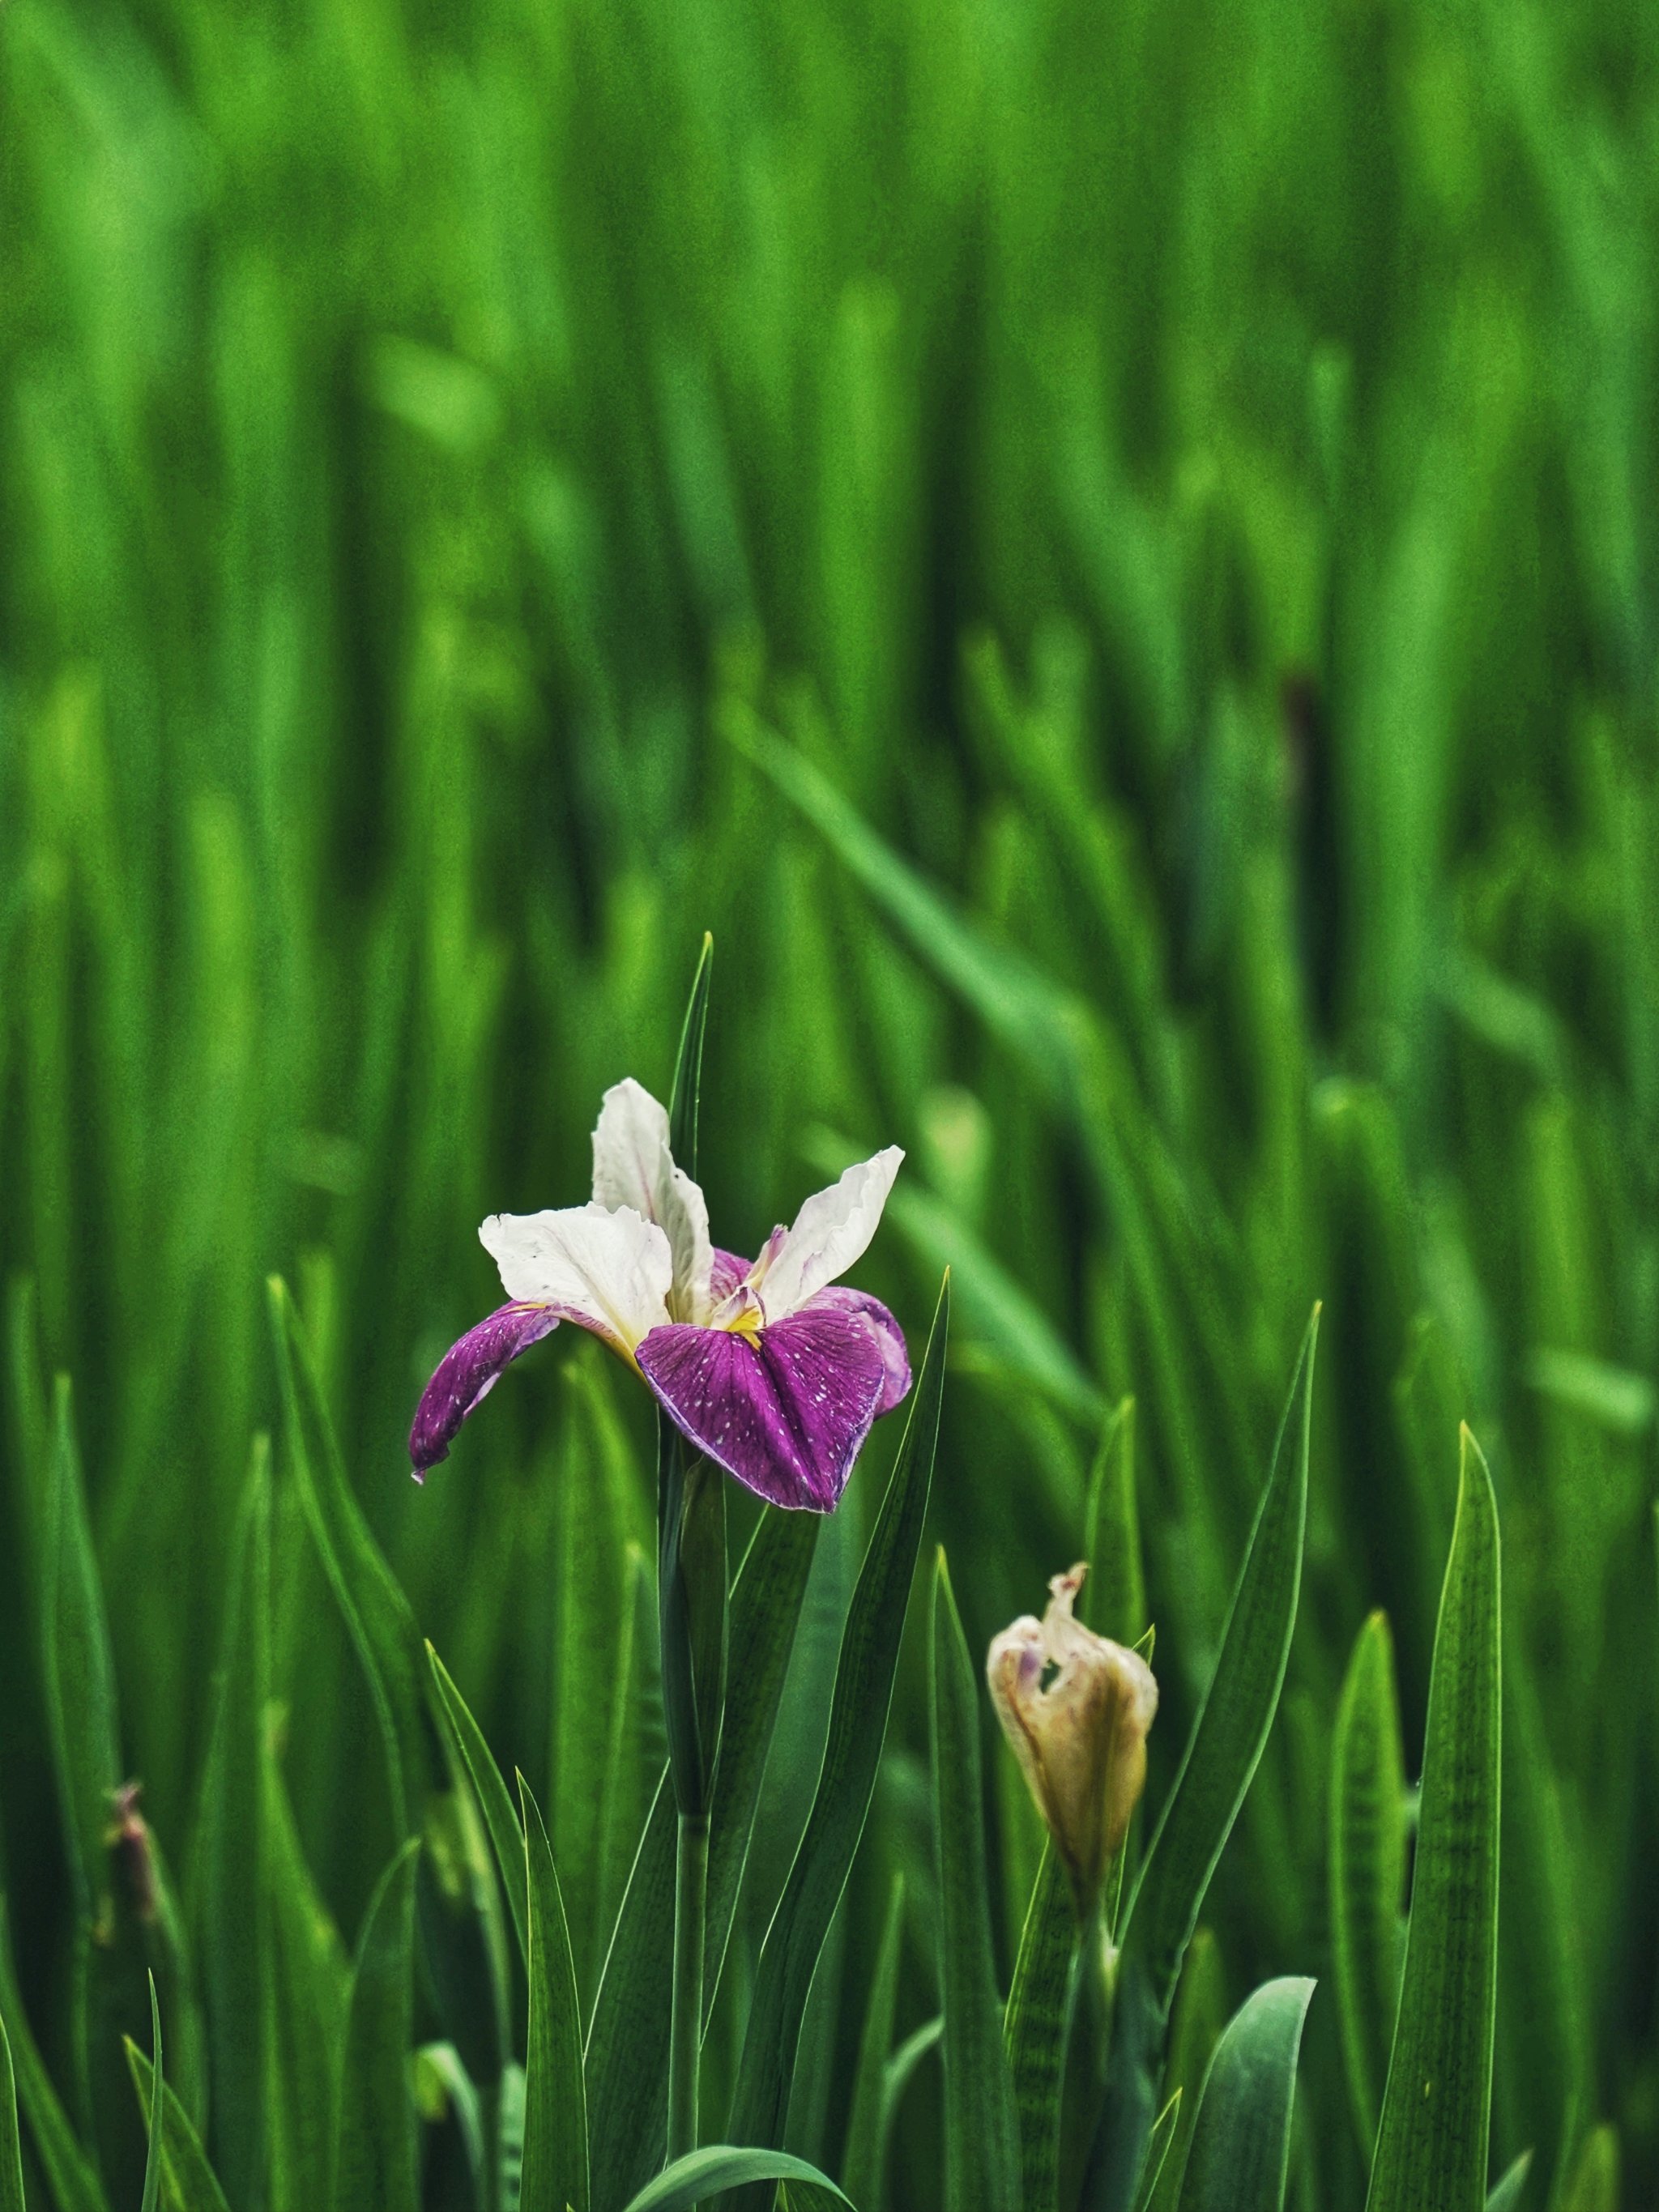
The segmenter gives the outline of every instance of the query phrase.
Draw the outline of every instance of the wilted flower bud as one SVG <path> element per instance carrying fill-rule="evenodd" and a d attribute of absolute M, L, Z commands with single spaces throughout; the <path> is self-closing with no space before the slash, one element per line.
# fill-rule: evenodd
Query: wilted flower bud
<path fill-rule="evenodd" d="M 138 1807 L 143 1785 L 134 1779 L 109 1793 L 112 1820 L 104 1838 L 125 1874 L 131 1901 L 142 1922 L 149 1923 L 157 1917 L 159 1894 L 151 1832 Z"/>
<path fill-rule="evenodd" d="M 992 1641 L 986 1669 L 994 1705 L 1071 1881 L 1080 1913 L 1091 1911 L 1145 1784 L 1146 1740 L 1157 1709 L 1158 1686 L 1150 1668 L 1137 1654 L 1092 1632 L 1073 1618 L 1073 1607 L 1087 1569 L 1081 1564 L 1050 1581 L 1051 1600 L 1042 1621 L 1024 1615 Z"/>

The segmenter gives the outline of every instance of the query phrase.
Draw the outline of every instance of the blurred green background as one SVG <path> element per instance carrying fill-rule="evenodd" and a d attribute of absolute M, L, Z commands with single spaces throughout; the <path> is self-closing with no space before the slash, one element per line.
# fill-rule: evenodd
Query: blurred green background
<path fill-rule="evenodd" d="M 851 1153 L 896 1139 L 910 1151 L 896 1204 L 860 1279 L 924 1330 L 941 1263 L 954 1262 L 959 1321 L 934 1498 L 970 1640 L 1035 1606 L 1079 1545 L 1084 1475 L 1109 1405 L 1137 1399 L 1139 1496 L 1163 1696 L 1152 1794 L 1167 1784 L 1220 1621 L 1309 1303 L 1324 1298 L 1309 1577 L 1283 1713 L 1208 1918 L 1235 2002 L 1263 1972 L 1326 1972 L 1324 1806 L 1341 1671 L 1367 1609 L 1386 1607 L 1398 1644 L 1408 1762 L 1419 1746 L 1435 1610 L 1466 1415 L 1492 1455 L 1505 1530 L 1506 1744 L 1497 2154 L 1537 2148 L 1534 2203 L 1565 2201 L 1562 2178 L 1583 2130 L 1619 2127 L 1627 2204 L 1659 2188 L 1654 1379 L 1659 1361 L 1659 746 L 1655 742 L 1659 17 L 1628 0 L 10 0 L 0 21 L 0 1259 L 11 1304 L 0 1559 L 0 1796 L 13 1942 L 46 2050 L 61 2059 L 70 1903 L 38 1650 L 40 1502 L 51 1374 L 72 1376 L 108 1605 L 128 1768 L 173 1860 L 187 1857 L 250 1440 L 276 1417 L 262 1278 L 292 1280 L 317 1348 L 360 1498 L 497 1751 L 550 1789 L 561 1867 L 600 1863 L 559 1794 L 560 1595 L 591 1487 L 595 1429 L 644 1456 L 645 1405 L 568 1331 L 507 1381 L 422 1492 L 407 1480 L 413 1402 L 443 1345 L 495 1299 L 481 1216 L 576 1201 L 600 1089 L 626 1073 L 665 1094 L 684 996 L 705 927 L 716 934 L 702 1176 L 719 1239 L 747 1249 Z M 372 1723 L 344 1636 L 279 1489 L 278 1674 L 285 1774 L 310 1863 L 348 1941 L 390 1844 L 385 1808 L 362 1778 Z M 889 1874 L 911 1880 L 903 2027 L 932 2011 L 921 1652 L 906 1662 L 887 1765 L 834 1970 L 821 1979 L 821 2106 L 797 2130 L 830 2159 Z M 823 1717 L 814 1695 L 891 1437 L 823 1546 L 749 1923 L 763 1926 Z M 1299 2109 L 1301 2203 L 1357 2205 L 1362 2173 L 1334 2030 L 1310 2041 Z M 927 2204 L 937 2077 L 906 2108 L 895 2188 Z M 996 1751 L 1011 1942 L 1034 1839 Z"/>

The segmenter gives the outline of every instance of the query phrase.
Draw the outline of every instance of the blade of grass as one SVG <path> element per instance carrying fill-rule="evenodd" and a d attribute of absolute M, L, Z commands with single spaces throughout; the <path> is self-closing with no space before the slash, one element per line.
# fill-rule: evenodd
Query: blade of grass
<path fill-rule="evenodd" d="M 1053 2212 L 1058 2179 L 1062 2075 L 1074 1958 L 1077 1948 L 1075 1913 L 1066 1879 L 1052 1845 L 1045 1840 L 1027 1912 L 1003 2022 L 1019 2131 L 1022 2203 L 1025 2212 Z"/>
<path fill-rule="evenodd" d="M 949 1295 L 948 1278 L 942 1287 L 904 1436 L 847 1617 L 818 1788 L 786 1886 L 763 1945 L 728 2131 L 739 2141 L 762 2146 L 775 2144 L 782 2132 L 799 2026 L 817 1960 L 848 1878 L 867 1814 L 881 1754 L 902 1629 L 929 1493 L 943 1382 Z"/>
<path fill-rule="evenodd" d="M 711 1835 L 704 1987 L 704 2023 L 706 2030 L 719 1989 L 750 1848 L 761 1789 L 793 1641 L 783 1624 L 799 1620 L 823 1522 L 817 1516 L 768 1510 L 755 1532 L 731 1605 L 727 1710 L 714 1780 L 714 1823 Z"/>
<path fill-rule="evenodd" d="M 904 1883 L 902 1875 L 894 1879 L 861 2030 L 842 2164 L 842 2183 L 860 2212 L 879 2212 L 884 2180 L 881 2127 L 884 2081 L 892 2049 L 904 1930 Z"/>
<path fill-rule="evenodd" d="M 428 1776 L 428 1741 L 422 1712 L 421 1641 L 410 1608 L 351 1490 L 296 1310 L 283 1280 L 273 1275 L 267 1285 L 289 1462 L 314 1542 L 366 1678 L 381 1735 L 394 1833 L 406 1838 L 413 1825 L 410 1792 L 422 1792 Z"/>
<path fill-rule="evenodd" d="M 1177 2087 L 1159 2114 L 1150 2134 L 1142 2178 L 1136 2201 L 1135 2212 L 1149 2212 L 1160 2200 L 1178 2136 L 1185 2094 L 1183 2088 Z"/>
<path fill-rule="evenodd" d="M 264 2132 L 268 2058 L 264 2040 L 268 2020 L 264 1917 L 248 1904 L 264 1885 L 264 1733 L 270 1687 L 269 1446 L 263 1436 L 257 1440 L 243 1503 L 216 1690 L 214 1718 L 204 1778 L 191 1888 L 205 1995 L 212 2097 L 212 2142 L 228 2191 L 239 2203 L 251 2201 L 265 2160 Z"/>
<path fill-rule="evenodd" d="M 12 1956 L 6 1900 L 0 1893 L 0 2021 L 7 2038 L 20 2102 L 38 2160 L 61 2212 L 108 2212 L 99 2175 L 78 2142 L 57 2094 L 23 2011 Z"/>
<path fill-rule="evenodd" d="M 1246 2000 L 1222 2034 L 1205 2082 L 1180 2197 L 1181 2212 L 1282 2212 L 1287 2173 L 1297 2057 L 1305 2015 L 1315 1986 L 1308 1978 L 1287 1978 L 1267 1984 Z"/>
<path fill-rule="evenodd" d="M 1389 1629 L 1384 1614 L 1373 1613 L 1357 1641 L 1340 1701 L 1333 1743 L 1329 1841 L 1331 1912 L 1335 1988 L 1350 2094 L 1363 2153 L 1371 2155 L 1397 2011 L 1403 1948 L 1407 1844 L 1406 1786 Z"/>
<path fill-rule="evenodd" d="M 1618 2212 L 1620 2198 L 1620 2140 L 1616 2128 L 1604 2123 L 1589 2134 L 1575 2162 L 1562 2212 Z"/>
<path fill-rule="evenodd" d="M 417 2212 L 414 2116 L 408 2076 L 412 2041 L 412 1975 L 415 1883 L 419 1844 L 412 1839 L 402 1847 L 387 1868 L 368 1906 L 353 1972 L 336 2111 L 331 2195 L 331 2212 Z"/>
<path fill-rule="evenodd" d="M 602 1943 L 615 1925 L 639 1839 L 645 1827 L 656 1778 L 665 1758 L 655 1603 L 648 1556 L 638 1544 L 630 1544 L 623 1563 L 618 1616 L 617 1662 L 599 1831 L 600 1873 L 597 1925 Z"/>
<path fill-rule="evenodd" d="M 521 1773 L 518 1778 L 525 1839 L 529 1915 L 527 1967 L 530 2005 L 520 2212 L 587 2212 L 589 2192 L 587 2123 L 584 2087 L 580 1999 L 559 1882 L 539 1810 Z"/>
<path fill-rule="evenodd" d="M 1533 2152 L 1528 2149 L 1520 2154 L 1493 2187 L 1486 2200 L 1486 2212 L 1518 2212 L 1523 2198 L 1533 2161 Z"/>
<path fill-rule="evenodd" d="M 301 1850 L 281 1773 L 267 1742 L 263 1766 L 264 1857 L 261 1904 L 269 1934 L 266 2129 L 271 2212 L 311 2212 L 327 2203 L 332 2151 L 332 2118 L 351 1989 L 350 1963 L 316 1891 Z"/>
<path fill-rule="evenodd" d="M 1133 2204 L 1153 2118 L 1160 2055 L 1176 1981 L 1210 1880 L 1249 1786 L 1277 1710 L 1297 1614 L 1305 1528 L 1313 1378 L 1319 1316 L 1316 1308 L 1306 1334 L 1212 1681 L 1130 1905 L 1125 1929 L 1107 2092 L 1085 2197 L 1091 2212 L 1123 2212 Z"/>
<path fill-rule="evenodd" d="M 696 1460 L 672 1420 L 659 1408 L 657 1431 L 659 1643 L 670 1767 L 678 1810 L 684 1818 L 702 1819 L 707 1812 L 720 1716 L 719 1687 L 710 1654 L 723 1654 L 725 1643 L 724 1490 L 718 1471 Z M 669 1104 L 671 1151 L 687 1175 L 696 1178 L 701 1077 L 712 970 L 712 938 L 705 937 L 681 1034 Z M 716 1516 L 720 1535 L 719 1577 L 708 1571 L 706 1557 L 714 1550 L 712 1532 L 702 1524 Z M 692 1572 L 682 1551 L 690 1535 Z"/>
<path fill-rule="evenodd" d="M 578 1360 L 568 1369 L 567 1468 L 553 1504 L 554 1668 L 550 1754 L 550 1835 L 563 1878 L 580 1983 L 590 1997 L 603 1956 L 599 1893 L 605 1869 L 600 1846 L 607 1763 L 614 1731 L 615 1705 L 625 1692 L 626 1670 L 618 1659 L 629 1625 L 617 1611 L 616 1592 L 641 1486 L 592 1360 Z"/>
<path fill-rule="evenodd" d="M 1368 2212 L 1415 2212 L 1424 2205 L 1477 2212 L 1486 2195 L 1496 1978 L 1500 1711 L 1499 1539 L 1494 1493 L 1480 1449 L 1466 1426 L 1462 1431 L 1457 1514 L 1443 1589 L 1431 1680 L 1419 1823 L 1400 2006 L 1367 2199 Z"/>
<path fill-rule="evenodd" d="M 524 1834 L 500 1770 L 473 1717 L 430 1642 L 425 1649 L 447 1743 L 461 1772 L 467 1778 L 492 1844 L 518 1941 L 521 1962 L 528 1957 L 527 1902 L 523 1881 Z"/>
<path fill-rule="evenodd" d="M 9 2041 L 3 2021 L 0 2018 L 0 2212 L 26 2212 L 16 2094 Z"/>
<path fill-rule="evenodd" d="M 88 1515 L 69 1377 L 57 1381 L 46 1517 L 46 1598 L 44 1608 L 45 1680 L 50 1735 L 76 1893 L 86 1925 L 106 1942 L 114 1929 L 108 1834 L 114 1796 L 123 1779 L 114 1668 L 101 1584 Z"/>
<path fill-rule="evenodd" d="M 1085 1520 L 1083 1555 L 1091 1570 L 1079 1597 L 1079 1615 L 1098 1633 L 1132 1648 L 1148 1626 L 1135 1470 L 1136 1401 L 1127 1396 L 1106 1415 L 1091 1473 Z"/>
<path fill-rule="evenodd" d="M 702 2201 L 752 2184 L 780 2180 L 799 2182 L 823 2193 L 831 2204 L 846 2204 L 849 2202 L 829 2179 L 805 2161 L 778 2150 L 722 2145 L 704 2147 L 678 2160 L 629 2200 L 625 2212 L 690 2212 Z"/>
<path fill-rule="evenodd" d="M 1212 1929 L 1200 1923 L 1189 1944 L 1172 2009 L 1162 2081 L 1164 2097 L 1183 2092 L 1158 2183 L 1148 2190 L 1143 2175 L 1142 2194 L 1154 2212 L 1176 2212 L 1206 2076 L 1227 2020 L 1225 1991 L 1218 1946 Z"/>
<path fill-rule="evenodd" d="M 149 1983 L 152 2039 L 152 2069 L 148 2121 L 148 2139 L 140 2212 L 159 2212 L 165 2142 L 164 2064 L 160 2007 L 153 1976 Z"/>
<path fill-rule="evenodd" d="M 658 1784 L 611 1942 L 589 2027 L 586 2047 L 592 2193 L 597 2212 L 614 2212 L 656 2167 L 663 2139 L 668 2025 L 662 1997 L 670 1970 L 673 1936 L 675 1814 L 665 1773 Z M 763 1513 L 733 1587 L 731 1601 L 730 1685 L 711 1814 L 704 1984 L 705 2012 L 713 2004 L 733 1921 L 758 1798 L 818 1532 L 817 1516 L 769 1511 Z"/>
<path fill-rule="evenodd" d="M 985 1853 L 977 1672 L 970 1662 L 942 1549 L 937 1554 L 933 1595 L 931 1697 L 936 1846 L 940 1896 L 940 1977 L 944 2033 L 945 2193 L 946 2212 L 970 2212 L 978 2205 L 1018 2206 L 1020 2199 L 1019 2129 L 1002 2031 L 1001 2004 L 995 1981 Z"/>
<path fill-rule="evenodd" d="M 169 2085 L 161 2086 L 162 2136 L 161 2197 L 167 2212 L 228 2212 L 228 2201 L 186 2112 Z M 128 2038 L 124 2045 L 136 2092 L 148 2120 L 155 2093 L 155 2072 L 149 2061 Z"/>

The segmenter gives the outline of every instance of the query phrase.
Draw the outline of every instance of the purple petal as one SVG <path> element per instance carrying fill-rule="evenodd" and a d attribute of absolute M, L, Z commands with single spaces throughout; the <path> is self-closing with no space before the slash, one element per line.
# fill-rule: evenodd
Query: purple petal
<path fill-rule="evenodd" d="M 542 1304 L 513 1303 L 497 1310 L 459 1339 L 443 1357 L 422 1396 L 410 1431 L 410 1452 L 416 1480 L 422 1480 L 427 1470 L 447 1457 L 450 1443 L 467 1416 L 479 1405 L 512 1361 L 560 1325 L 557 1310 Z"/>
<path fill-rule="evenodd" d="M 831 1285 L 814 1295 L 805 1311 L 832 1310 L 862 1316 L 873 1329 L 883 1354 L 884 1376 L 882 1395 L 877 1407 L 878 1419 L 893 1410 L 908 1395 L 913 1380 L 904 1338 L 896 1320 L 882 1302 L 867 1294 L 843 1285 Z"/>
<path fill-rule="evenodd" d="M 805 1310 L 753 1334 L 676 1323 L 651 1331 L 636 1354 L 646 1380 L 681 1430 L 701 1450 L 761 1497 L 785 1507 L 828 1512 L 836 1504 L 875 1416 L 884 1383 L 884 1361 L 877 1335 L 862 1317 L 828 1310 Z"/>
<path fill-rule="evenodd" d="M 710 1293 L 712 1302 L 717 1304 L 736 1289 L 749 1273 L 751 1262 L 720 1248 L 713 1248 Z"/>

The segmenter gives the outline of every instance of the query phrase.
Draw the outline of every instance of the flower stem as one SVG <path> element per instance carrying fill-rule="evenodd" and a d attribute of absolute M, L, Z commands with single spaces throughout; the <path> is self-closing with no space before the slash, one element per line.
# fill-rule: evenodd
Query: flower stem
<path fill-rule="evenodd" d="M 702 2025 L 709 1829 L 708 1817 L 681 1813 L 678 1823 L 676 1893 L 668 2095 L 667 2156 L 670 2164 L 698 2147 L 698 2079 Z"/>
<path fill-rule="evenodd" d="M 1073 1960 L 1066 2008 L 1059 2122 L 1060 2204 L 1079 2203 L 1098 2130 L 1109 2061 L 1117 1959 L 1098 1907 L 1091 1907 L 1081 1917 Z"/>

